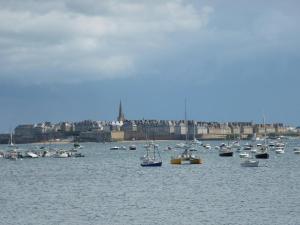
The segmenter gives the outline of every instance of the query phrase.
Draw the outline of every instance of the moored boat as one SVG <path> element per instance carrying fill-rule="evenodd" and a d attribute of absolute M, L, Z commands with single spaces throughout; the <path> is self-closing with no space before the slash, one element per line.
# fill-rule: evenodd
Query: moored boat
<path fill-rule="evenodd" d="M 248 158 L 246 159 L 241 162 L 241 166 L 244 167 L 258 167 L 259 161 L 251 158 Z"/>
<path fill-rule="evenodd" d="M 294 154 L 300 154 L 300 147 L 296 147 L 295 149 L 294 147 Z"/>
<path fill-rule="evenodd" d="M 129 148 L 129 150 L 136 150 L 136 148 L 137 150 L 136 145 L 130 145 Z"/>
<path fill-rule="evenodd" d="M 284 148 L 280 147 L 276 147 L 275 151 L 277 154 L 281 154 L 285 153 Z"/>
<path fill-rule="evenodd" d="M 162 166 L 162 162 L 159 151 L 158 146 L 152 142 L 153 143 L 149 143 L 149 145 L 145 146 L 146 150 L 146 154 L 142 159 L 141 166 L 144 167 L 158 167 Z"/>
<path fill-rule="evenodd" d="M 249 154 L 246 152 L 241 152 L 239 155 L 240 158 L 249 158 Z"/>
<path fill-rule="evenodd" d="M 224 157 L 232 157 L 233 156 L 233 152 L 230 148 L 226 147 L 221 147 L 221 149 L 219 151 L 219 156 Z"/>

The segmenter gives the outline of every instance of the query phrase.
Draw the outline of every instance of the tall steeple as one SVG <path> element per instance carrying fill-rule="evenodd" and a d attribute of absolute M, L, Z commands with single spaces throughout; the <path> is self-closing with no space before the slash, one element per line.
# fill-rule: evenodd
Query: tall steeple
<path fill-rule="evenodd" d="M 125 120 L 124 113 L 123 113 L 121 100 L 120 99 L 119 110 L 118 121 L 120 121 L 120 122 Z"/>

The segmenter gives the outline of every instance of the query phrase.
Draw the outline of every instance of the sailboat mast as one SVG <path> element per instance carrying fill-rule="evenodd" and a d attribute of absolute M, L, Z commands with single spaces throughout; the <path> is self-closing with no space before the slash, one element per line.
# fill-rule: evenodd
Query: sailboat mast
<path fill-rule="evenodd" d="M 266 129 L 265 120 L 265 116 L 263 113 L 263 119 L 264 133 L 264 142 L 266 146 Z"/>
<path fill-rule="evenodd" d="M 186 142 L 187 144 L 188 134 L 188 130 L 187 115 L 187 111 L 186 107 L 187 105 L 187 101 L 185 97 L 185 119 L 186 133 L 185 131 L 186 135 Z"/>
<path fill-rule="evenodd" d="M 12 131 L 10 134 L 10 144 L 11 146 L 13 142 L 12 139 Z"/>

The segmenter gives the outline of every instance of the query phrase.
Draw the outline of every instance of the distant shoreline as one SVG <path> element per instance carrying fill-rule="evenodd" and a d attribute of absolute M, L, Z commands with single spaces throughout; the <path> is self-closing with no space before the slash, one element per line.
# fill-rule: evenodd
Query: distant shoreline
<path fill-rule="evenodd" d="M 160 140 L 162 139 L 151 140 L 153 139 L 148 140 L 144 139 L 146 140 L 125 140 L 106 142 L 77 142 L 80 143 L 135 143 L 140 143 L 149 141 L 162 142 L 168 142 L 172 141 L 181 142 L 186 140 L 184 139 L 169 139 Z M 22 143 L 18 143 L 15 145 L 25 144 L 42 145 L 61 144 L 72 144 L 75 142 L 72 140 L 65 139 L 61 140 L 45 141 L 40 142 Z M 202 142 L 213 141 L 227 141 L 229 140 L 221 139 L 215 139 L 211 138 L 213 139 L 196 139 Z M 299 139 L 300 137 L 289 137 L 289 139 Z M 242 141 L 251 141 L 251 139 L 242 139 Z M 230 139 L 230 141 L 233 141 L 235 139 Z M 6 144 L 0 144 L 3 145 L 8 145 Z"/>

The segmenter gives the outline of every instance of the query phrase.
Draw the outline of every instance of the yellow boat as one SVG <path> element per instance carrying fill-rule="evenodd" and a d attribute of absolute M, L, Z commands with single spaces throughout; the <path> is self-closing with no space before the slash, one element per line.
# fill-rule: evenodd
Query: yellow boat
<path fill-rule="evenodd" d="M 201 164 L 204 162 L 199 158 L 194 158 L 190 159 L 190 164 Z"/>
<path fill-rule="evenodd" d="M 184 164 L 202 164 L 203 162 L 201 158 L 194 155 L 190 153 L 189 149 L 185 149 L 183 153 L 179 155 L 175 156 L 172 157 L 170 161 L 171 164 L 175 164 L 179 165 Z"/>
<path fill-rule="evenodd" d="M 175 164 L 180 165 L 182 160 L 180 159 L 182 158 L 171 158 L 170 162 L 171 164 Z"/>

